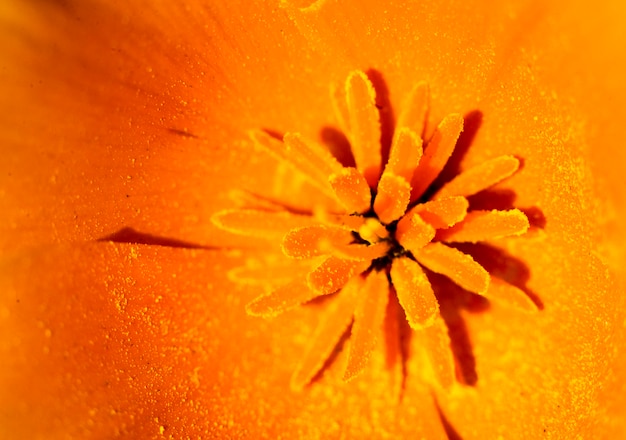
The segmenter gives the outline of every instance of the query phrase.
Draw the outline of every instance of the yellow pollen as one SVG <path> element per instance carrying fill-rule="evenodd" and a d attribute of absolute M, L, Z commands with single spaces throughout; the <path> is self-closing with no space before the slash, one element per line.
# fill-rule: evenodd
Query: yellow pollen
<path fill-rule="evenodd" d="M 365 222 L 359 229 L 359 233 L 360 237 L 372 244 L 386 239 L 389 237 L 389 233 L 385 227 L 378 220 L 374 218 L 368 218 Z"/>

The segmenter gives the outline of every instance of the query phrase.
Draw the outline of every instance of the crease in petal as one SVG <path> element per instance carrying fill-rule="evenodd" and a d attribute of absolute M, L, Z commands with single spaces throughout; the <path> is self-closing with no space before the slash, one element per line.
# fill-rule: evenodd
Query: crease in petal
<path fill-rule="evenodd" d="M 436 229 L 442 229 L 450 227 L 464 219 L 467 213 L 469 207 L 469 203 L 465 197 L 456 196 L 442 199 L 429 201 L 415 206 L 406 214 L 417 213 L 422 217 L 422 219 Z"/>
<path fill-rule="evenodd" d="M 433 383 L 447 390 L 454 385 L 456 376 L 455 360 L 451 348 L 451 342 L 446 324 L 442 318 L 437 318 L 433 324 L 421 330 L 424 337 L 424 350 L 431 367 L 431 371 L 433 376 L 431 379 Z"/>
<path fill-rule="evenodd" d="M 407 96 L 396 124 L 400 129 L 396 134 L 400 134 L 402 128 L 407 128 L 420 137 L 424 135 L 430 104 L 430 90 L 427 82 L 421 82 L 416 84 Z"/>
<path fill-rule="evenodd" d="M 373 86 L 365 74 L 360 71 L 354 71 L 349 74 L 346 83 L 346 99 L 349 118 L 351 147 L 357 168 L 364 176 L 370 187 L 375 187 L 380 175 L 382 159 L 382 155 L 380 142 L 381 138 L 381 129 L 378 110 L 375 102 L 376 94 Z"/>
<path fill-rule="evenodd" d="M 318 296 L 319 293 L 312 291 L 308 286 L 305 277 L 301 277 L 294 280 L 285 285 L 279 287 L 268 294 L 262 295 L 246 305 L 246 310 L 249 315 L 267 318 L 274 317 L 290 309 L 305 303 Z"/>
<path fill-rule="evenodd" d="M 446 244 L 435 242 L 437 243 L 430 243 L 417 252 L 413 254 L 416 260 L 421 264 L 433 272 L 446 276 L 461 287 L 471 292 L 482 295 L 486 293 L 489 286 L 490 276 L 488 272 L 470 256 L 456 249 L 445 245 Z"/>
<path fill-rule="evenodd" d="M 498 183 L 514 174 L 518 170 L 520 163 L 518 159 L 512 156 L 500 156 L 482 163 L 463 172 L 447 183 L 433 196 L 433 199 L 437 199 L 455 196 L 462 196 L 467 197 L 484 190 Z"/>
<path fill-rule="evenodd" d="M 389 285 L 386 272 L 371 271 L 367 276 L 364 284 L 360 290 L 358 303 L 355 311 L 351 337 L 351 342 L 348 361 L 343 380 L 350 380 L 359 374 L 369 363 L 382 329 L 389 296 Z"/>
<path fill-rule="evenodd" d="M 367 269 L 369 262 L 342 259 L 335 256 L 330 256 L 311 272 L 307 276 L 307 286 L 319 295 L 324 295 L 336 292 L 344 286 L 351 278 Z"/>
<path fill-rule="evenodd" d="M 337 198 L 349 213 L 363 213 L 369 210 L 371 205 L 371 192 L 369 184 L 360 172 L 356 169 L 351 167 L 343 168 L 339 173 L 329 176 L 329 182 Z"/>
<path fill-rule="evenodd" d="M 335 299 L 329 304 L 329 308 L 324 313 L 321 321 L 312 337 L 311 342 L 304 356 L 298 364 L 291 379 L 291 388 L 297 391 L 302 390 L 315 376 L 320 370 L 351 323 L 356 306 L 364 281 L 359 275 L 351 279 L 339 293 Z"/>
<path fill-rule="evenodd" d="M 392 264 L 390 273 L 392 282 L 397 294 L 398 299 L 405 312 L 406 317 L 412 329 L 420 329 L 432 325 L 439 312 L 439 305 L 434 293 L 431 285 L 423 270 L 418 263 L 408 258 L 395 258 Z"/>
<path fill-rule="evenodd" d="M 232 209 L 218 212 L 211 217 L 211 221 L 218 227 L 224 230 L 241 235 L 270 239 L 281 238 L 290 230 L 315 224 L 314 219 L 310 216 L 296 214 L 285 211 L 275 212 L 252 209 Z"/>
<path fill-rule="evenodd" d="M 418 252 L 434 238 L 436 231 L 432 226 L 423 220 L 419 213 L 413 212 L 413 213 L 405 215 L 398 223 L 396 228 L 395 237 L 399 244 L 404 248 L 414 253 Z"/>
<path fill-rule="evenodd" d="M 331 253 L 334 248 L 348 245 L 352 242 L 354 238 L 350 229 L 338 226 L 326 225 L 313 225 L 291 230 L 284 236 L 281 246 L 284 254 L 289 257 L 300 259 L 306 259 Z"/>
<path fill-rule="evenodd" d="M 486 298 L 498 302 L 515 309 L 525 312 L 535 312 L 539 310 L 537 306 L 525 292 L 499 278 L 492 275 L 488 289 L 485 295 Z"/>
<path fill-rule="evenodd" d="M 411 184 L 412 190 L 411 201 L 417 200 L 428 188 L 442 170 L 450 157 L 453 151 L 457 141 L 463 129 L 463 117 L 459 114 L 450 114 L 441 121 L 426 148 L 415 172 Z"/>
<path fill-rule="evenodd" d="M 471 243 L 510 236 L 518 236 L 526 232 L 529 227 L 529 223 L 528 219 L 524 213 L 517 209 L 512 209 L 505 211 L 494 210 L 490 211 L 472 211 L 468 213 L 465 219 L 448 229 L 438 231 L 436 239 L 440 241 L 449 242 L 471 242 Z"/>

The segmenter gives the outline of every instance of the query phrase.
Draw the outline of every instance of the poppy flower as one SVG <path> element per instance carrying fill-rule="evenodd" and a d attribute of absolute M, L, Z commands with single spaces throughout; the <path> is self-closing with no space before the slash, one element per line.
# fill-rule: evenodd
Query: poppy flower
<path fill-rule="evenodd" d="M 626 359 L 624 352 L 624 193 L 621 184 L 626 158 L 619 144 L 626 92 L 624 85 L 626 39 L 619 33 L 626 11 L 617 0 L 593 7 L 581 1 L 441 2 L 266 1 L 139 5 L 134 2 L 10 2 L 0 8 L 2 178 L 1 190 L 0 435 L 9 438 L 254 438 L 271 437 L 302 438 L 621 438 L 624 434 Z M 315 300 L 308 279 L 320 262 L 333 257 L 354 265 L 351 275 Z M 302 284 L 297 305 L 271 319 L 250 316 L 264 299 L 293 280 Z M 233 224 L 252 211 L 305 221 L 271 236 L 232 235 L 222 229 L 249 233 L 261 220 Z M 487 282 L 477 288 L 419 253 L 434 248 L 452 253 Z M 454 221 L 437 228 L 422 206 L 454 197 L 461 209 Z M 423 127 L 403 124 L 404 112 L 427 85 L 430 96 Z M 429 173 L 420 168 L 435 151 L 439 137 L 447 140 L 452 153 Z M 337 309 L 349 312 L 330 338 L 312 338 Z M 393 274 L 403 269 L 419 274 L 421 296 L 401 285 L 416 278 Z M 489 212 L 495 221 L 475 228 L 481 235 L 454 241 Z M 302 362 L 314 341 L 327 341 L 308 370 Z M 508 169 L 470 190 L 491 164 Z M 359 292 L 376 306 L 339 307 L 346 295 L 354 305 Z M 504 298 L 488 294 L 493 281 L 515 293 Z M 308 153 L 286 157 L 287 146 Z M 268 307 L 256 314 L 271 315 L 283 308 Z M 294 371 L 306 372 L 292 390 Z"/>

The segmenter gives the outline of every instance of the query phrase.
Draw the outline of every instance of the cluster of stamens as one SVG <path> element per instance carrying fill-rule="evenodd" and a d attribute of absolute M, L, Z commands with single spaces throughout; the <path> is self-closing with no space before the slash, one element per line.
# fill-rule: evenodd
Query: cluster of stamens
<path fill-rule="evenodd" d="M 349 140 L 356 167 L 343 165 L 323 146 L 296 133 L 288 133 L 280 140 L 261 130 L 250 133 L 253 143 L 290 168 L 295 176 L 326 197 L 324 201 L 304 209 L 295 209 L 276 197 L 262 197 L 249 192 L 236 194 L 242 207 L 217 213 L 213 219 L 216 226 L 234 233 L 280 240 L 282 253 L 289 259 L 287 263 L 245 267 L 233 271 L 232 279 L 266 285 L 269 291 L 248 305 L 246 310 L 252 315 L 271 317 L 323 295 L 336 295 L 291 381 L 295 389 L 305 386 L 320 369 L 345 331 L 351 326 L 350 349 L 345 378 L 350 380 L 365 368 L 372 354 L 390 296 L 396 296 L 413 331 L 428 331 L 428 339 L 436 342 L 425 347 L 436 381 L 445 386 L 454 376 L 454 360 L 450 354 L 448 337 L 428 275 L 432 273 L 443 275 L 465 290 L 527 310 L 534 308 L 534 303 L 520 290 L 489 273 L 470 256 L 455 247 L 455 243 L 471 243 L 525 233 L 529 226 L 527 217 L 520 210 L 494 211 L 470 210 L 468 197 L 501 182 L 517 171 L 520 162 L 514 156 L 499 156 L 462 172 L 439 188 L 432 186 L 450 157 L 463 127 L 463 117 L 453 113 L 443 119 L 427 142 L 423 142 L 427 119 L 429 95 L 427 84 L 420 83 L 412 90 L 398 119 L 387 162 L 383 167 L 380 141 L 381 133 L 374 88 L 364 72 L 352 72 L 347 79 L 344 96 L 335 102 L 338 118 Z M 280 189 L 286 192 L 294 190 L 286 186 Z"/>

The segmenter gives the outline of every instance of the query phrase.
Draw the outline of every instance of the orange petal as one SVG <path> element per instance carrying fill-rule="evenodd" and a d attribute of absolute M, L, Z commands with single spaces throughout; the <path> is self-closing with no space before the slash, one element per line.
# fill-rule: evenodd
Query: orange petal
<path fill-rule="evenodd" d="M 434 200 L 414 206 L 408 213 L 418 213 L 428 223 L 436 229 L 447 228 L 457 223 L 465 218 L 469 204 L 467 200 L 463 197 L 451 197 L 443 199 Z"/>
<path fill-rule="evenodd" d="M 366 278 L 364 285 L 359 291 L 359 301 L 355 312 L 351 338 L 351 343 L 347 367 L 344 376 L 344 380 L 350 380 L 360 373 L 368 364 L 382 330 L 389 293 L 389 285 L 386 272 L 372 271 Z"/>
<path fill-rule="evenodd" d="M 283 236 L 292 229 L 311 225 L 315 223 L 312 217 L 290 213 L 285 211 L 279 212 L 272 212 L 250 209 L 235 209 L 220 211 L 212 216 L 211 221 L 220 228 L 230 232 L 242 235 L 264 238 L 277 238 Z"/>
<path fill-rule="evenodd" d="M 408 182 L 402 177 L 389 172 L 385 172 L 379 182 L 378 187 L 378 191 L 374 201 L 374 210 L 382 223 L 388 224 L 398 219 L 404 214 L 409 203 L 411 188 Z"/>
<path fill-rule="evenodd" d="M 470 196 L 490 187 L 505 179 L 515 173 L 519 167 L 519 160 L 512 156 L 500 156 L 469 169 L 463 172 L 447 183 L 435 194 L 434 198 L 442 198 L 454 196 Z"/>
<path fill-rule="evenodd" d="M 490 281 L 489 273 L 470 256 L 458 250 L 445 245 L 441 243 L 430 243 L 418 252 L 413 254 L 418 262 L 434 272 L 445 275 L 461 287 L 471 292 L 482 294 L 486 293 Z"/>
<path fill-rule="evenodd" d="M 397 293 L 397 297 L 405 312 L 408 322 L 413 329 L 420 329 L 432 325 L 439 310 L 439 305 L 429 281 L 419 264 L 408 258 L 396 258 L 393 261 L 390 273 L 393 285 Z"/>
<path fill-rule="evenodd" d="M 344 168 L 340 173 L 330 176 L 329 182 L 336 195 L 339 200 L 350 213 L 363 213 L 369 210 L 371 205 L 371 191 L 367 182 L 361 173 L 354 168 Z"/>
<path fill-rule="evenodd" d="M 304 259 L 330 253 L 336 247 L 347 245 L 354 240 L 351 230 L 343 227 L 326 225 L 315 225 L 291 230 L 284 237 L 282 243 L 282 249 L 284 254 L 292 258 L 299 258 Z"/>
<path fill-rule="evenodd" d="M 435 235 L 435 229 L 429 224 L 425 222 L 419 214 L 414 212 L 408 215 L 406 215 L 398 222 L 395 235 L 397 241 L 406 249 L 412 252 L 417 252 L 433 239 Z"/>
<path fill-rule="evenodd" d="M 258 297 L 246 306 L 247 313 L 254 316 L 269 317 L 274 317 L 290 309 L 306 302 L 320 295 L 312 290 L 308 287 L 304 278 L 300 278 L 280 287 L 268 294 Z"/>
<path fill-rule="evenodd" d="M 291 379 L 291 387 L 295 390 L 300 390 L 309 383 L 322 367 L 332 352 L 337 343 L 352 321 L 353 316 L 364 280 L 360 277 L 355 277 L 343 288 L 325 311 L 321 322 L 311 338 L 311 343 L 305 355 L 298 365 Z"/>
<path fill-rule="evenodd" d="M 445 165 L 453 151 L 457 140 L 463 129 L 463 117 L 459 114 L 450 114 L 444 118 L 437 128 L 433 136 L 425 149 L 424 153 L 414 174 L 411 184 L 412 188 L 411 201 L 417 200 L 426 190 L 439 174 Z"/>
<path fill-rule="evenodd" d="M 371 188 L 375 186 L 380 174 L 381 164 L 381 132 L 378 109 L 375 104 L 376 93 L 370 81 L 364 73 L 359 71 L 352 71 L 348 77 L 346 84 L 346 96 L 351 133 L 351 146 L 357 168 L 364 176 Z"/>
<path fill-rule="evenodd" d="M 411 182 L 416 168 L 422 156 L 422 140 L 417 133 L 406 127 L 401 127 L 395 132 L 389 155 L 388 161 L 385 167 L 385 173 L 389 172 L 395 174 L 404 178 L 407 182 Z"/>
<path fill-rule="evenodd" d="M 452 353 L 450 340 L 447 327 L 443 319 L 440 318 L 435 320 L 434 324 L 423 329 L 424 344 L 424 348 L 431 367 L 432 381 L 443 388 L 450 388 L 455 382 L 455 361 Z"/>
<path fill-rule="evenodd" d="M 355 275 L 368 268 L 369 263 L 364 263 L 359 261 L 347 260 L 332 256 L 327 259 L 307 276 L 307 282 L 309 287 L 320 295 L 329 294 L 335 292 L 340 289 Z"/>
<path fill-rule="evenodd" d="M 496 301 L 522 311 L 531 312 L 536 312 L 538 309 L 537 305 L 532 301 L 528 295 L 518 288 L 496 277 L 491 276 L 489 287 L 485 295 L 488 299 Z"/>
<path fill-rule="evenodd" d="M 473 211 L 467 214 L 464 220 L 448 229 L 438 231 L 437 236 L 437 240 L 448 242 L 475 242 L 515 235 L 520 235 L 526 232 L 529 227 L 528 219 L 524 213 L 516 209 L 505 211 L 500 211 L 496 210 L 488 211 Z"/>

